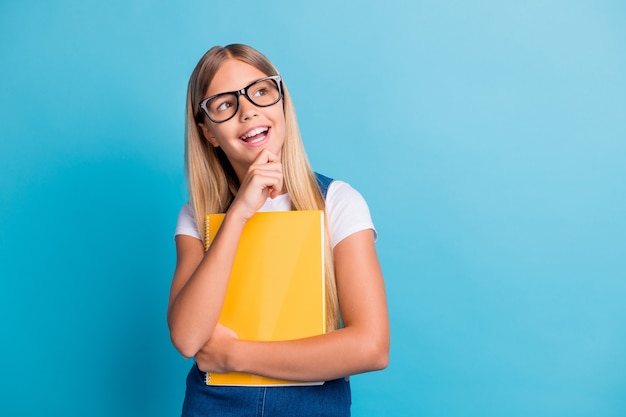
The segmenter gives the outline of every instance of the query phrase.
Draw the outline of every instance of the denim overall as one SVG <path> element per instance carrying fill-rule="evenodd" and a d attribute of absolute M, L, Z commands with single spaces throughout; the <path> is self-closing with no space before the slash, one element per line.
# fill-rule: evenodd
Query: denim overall
<path fill-rule="evenodd" d="M 205 384 L 205 374 L 194 363 L 188 375 L 186 382 L 187 386 L 182 413 L 182 417 L 208 416 L 231 417 L 251 416 L 268 417 L 320 417 L 325 416 L 339 417 L 350 416 L 351 394 L 349 381 L 345 378 L 325 382 L 321 385 L 304 386 L 242 387 L 218 386 L 209 386 Z M 325 198 L 332 179 L 316 173 L 316 180 Z"/>

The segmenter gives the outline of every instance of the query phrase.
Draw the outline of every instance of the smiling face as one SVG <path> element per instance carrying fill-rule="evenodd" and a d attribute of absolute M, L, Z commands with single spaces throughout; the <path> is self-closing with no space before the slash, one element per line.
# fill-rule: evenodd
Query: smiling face
<path fill-rule="evenodd" d="M 250 165 L 262 149 L 267 149 L 277 155 L 280 161 L 282 147 L 285 140 L 285 119 L 283 110 L 282 99 L 273 105 L 266 107 L 259 107 L 250 102 L 243 93 L 239 98 L 239 108 L 234 117 L 222 123 L 213 123 L 205 117 L 200 126 L 205 137 L 212 146 L 221 148 L 228 158 L 241 182 Z M 216 72 L 205 94 L 206 97 L 225 92 L 237 91 L 268 75 L 251 65 L 233 58 L 225 61 Z"/>

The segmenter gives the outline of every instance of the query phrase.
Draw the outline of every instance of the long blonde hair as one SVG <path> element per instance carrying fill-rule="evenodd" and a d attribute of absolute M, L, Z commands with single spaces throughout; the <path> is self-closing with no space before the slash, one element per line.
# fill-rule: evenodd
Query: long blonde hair
<path fill-rule="evenodd" d="M 254 67 L 269 76 L 278 74 L 277 69 L 264 55 L 249 46 L 240 44 L 232 44 L 224 47 L 216 46 L 210 49 L 200 60 L 191 75 L 188 86 L 186 110 L 185 151 L 185 162 L 190 202 L 199 231 L 204 229 L 205 213 L 222 213 L 226 211 L 233 200 L 239 186 L 239 181 L 230 163 L 221 148 L 212 146 L 204 136 L 198 123 L 205 123 L 203 111 L 198 107 L 215 74 L 223 63 L 229 59 L 237 59 Z M 325 206 L 324 199 L 317 184 L 315 175 L 309 163 L 301 138 L 294 107 L 288 91 L 283 81 L 283 96 L 282 100 L 286 127 L 282 155 L 284 186 L 291 199 L 293 210 L 323 210 Z M 326 221 L 325 246 L 325 270 L 326 282 L 327 330 L 332 331 L 339 327 L 339 310 L 332 249 L 328 226 Z"/>

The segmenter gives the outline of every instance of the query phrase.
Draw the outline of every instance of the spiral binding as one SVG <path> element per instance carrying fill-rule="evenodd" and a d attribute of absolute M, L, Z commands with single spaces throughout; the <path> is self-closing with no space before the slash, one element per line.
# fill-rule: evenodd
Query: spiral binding
<path fill-rule="evenodd" d="M 205 233 L 204 238 L 205 236 L 204 242 L 204 246 L 205 252 L 208 251 L 210 244 L 210 216 L 207 214 L 205 218 Z"/>
<path fill-rule="evenodd" d="M 210 244 L 210 216 L 207 214 L 205 217 L 205 233 L 204 246 L 205 252 L 208 251 Z M 206 385 L 210 385 L 211 381 L 211 375 L 209 372 L 205 372 L 205 383 Z"/>

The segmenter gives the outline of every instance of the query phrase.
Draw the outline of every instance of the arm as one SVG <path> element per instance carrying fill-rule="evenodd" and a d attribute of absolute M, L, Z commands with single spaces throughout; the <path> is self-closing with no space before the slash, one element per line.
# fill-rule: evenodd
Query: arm
<path fill-rule="evenodd" d="M 181 235 L 176 237 L 177 262 L 171 288 L 168 312 L 168 321 L 171 339 L 174 345 L 184 357 L 192 357 L 210 337 L 219 317 L 226 291 L 229 277 L 243 223 L 229 220 L 227 215 L 209 251 L 205 255 L 203 245 L 201 241 L 193 237 Z"/>
<path fill-rule="evenodd" d="M 334 332 L 309 338 L 282 342 L 254 342 L 237 340 L 226 328 L 221 328 L 195 357 L 201 369 L 219 372 L 233 371 L 246 372 L 275 378 L 302 381 L 328 380 L 348 375 L 382 369 L 387 366 L 389 350 L 389 328 L 384 283 L 375 248 L 373 231 L 363 230 L 344 239 L 334 249 L 335 266 L 340 306 L 345 327 Z"/>
<path fill-rule="evenodd" d="M 241 234 L 248 219 L 253 216 L 267 198 L 282 190 L 282 166 L 275 155 L 264 149 L 251 165 L 230 208 L 227 212 L 219 231 L 206 254 L 201 241 L 192 237 L 180 235 L 176 237 L 177 263 L 171 287 L 168 311 L 168 322 L 172 344 L 186 357 L 193 357 L 206 342 L 210 339 L 215 328 L 221 311 L 227 288 L 230 274 Z"/>

